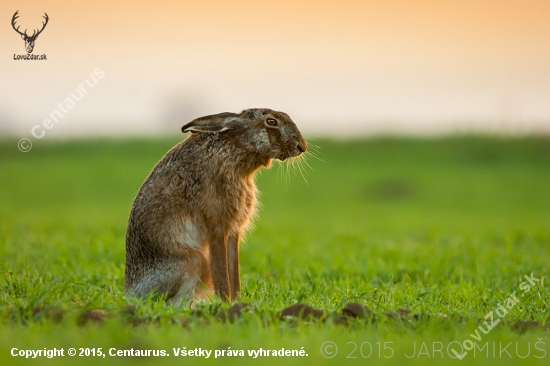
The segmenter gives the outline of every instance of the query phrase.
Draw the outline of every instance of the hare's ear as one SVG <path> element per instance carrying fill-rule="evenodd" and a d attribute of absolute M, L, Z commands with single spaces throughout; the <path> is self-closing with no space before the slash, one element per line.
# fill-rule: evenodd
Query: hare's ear
<path fill-rule="evenodd" d="M 243 122 L 239 119 L 242 115 L 228 112 L 218 114 L 206 116 L 198 118 L 184 125 L 181 129 L 183 133 L 190 132 L 223 132 L 228 130 Z"/>

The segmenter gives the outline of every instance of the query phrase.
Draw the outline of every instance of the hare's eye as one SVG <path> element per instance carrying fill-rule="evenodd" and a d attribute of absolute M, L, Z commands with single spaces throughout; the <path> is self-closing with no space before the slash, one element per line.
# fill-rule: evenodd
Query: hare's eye
<path fill-rule="evenodd" d="M 275 126 L 277 125 L 277 121 L 275 119 L 271 118 L 267 118 L 266 120 L 266 124 L 270 126 Z"/>

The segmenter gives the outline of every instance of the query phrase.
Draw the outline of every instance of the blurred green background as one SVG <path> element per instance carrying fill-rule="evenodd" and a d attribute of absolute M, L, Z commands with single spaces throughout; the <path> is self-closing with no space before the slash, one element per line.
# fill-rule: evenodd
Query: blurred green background
<path fill-rule="evenodd" d="M 313 170 L 303 166 L 308 183 L 290 166 L 274 164 L 271 170 L 261 170 L 257 180 L 263 205 L 258 223 L 262 229 L 281 229 L 282 220 L 285 228 L 316 231 L 327 226 L 331 232 L 345 233 L 349 230 L 374 235 L 426 233 L 443 231 L 447 234 L 484 234 L 503 231 L 546 232 L 550 216 L 549 168 L 550 160 L 550 140 L 544 137 L 528 138 L 453 137 L 436 139 L 377 138 L 366 140 L 313 140 L 320 148 L 315 153 L 322 161 L 309 156 L 307 160 Z M 55 142 L 36 141 L 34 149 L 27 153 L 21 153 L 10 140 L 1 143 L 1 215 L 14 225 L 41 225 L 61 223 L 77 227 L 90 227 L 99 223 L 113 230 L 124 231 L 130 206 L 139 187 L 154 164 L 180 139 L 137 140 L 105 140 Z"/>

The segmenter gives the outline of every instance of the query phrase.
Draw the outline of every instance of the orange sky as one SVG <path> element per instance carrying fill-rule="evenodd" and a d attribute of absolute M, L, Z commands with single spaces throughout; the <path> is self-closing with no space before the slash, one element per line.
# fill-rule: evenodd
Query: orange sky
<path fill-rule="evenodd" d="M 300 126 L 311 133 L 397 130 L 424 131 L 458 129 L 550 129 L 550 1 L 471 0 L 295 1 L 115 1 L 89 3 L 66 1 L 5 1 L 0 2 L 0 81 L 0 131 L 9 129 L 23 135 L 43 120 L 96 68 L 101 68 L 106 75 L 64 118 L 62 124 L 49 131 L 49 135 L 152 131 L 165 127 L 181 125 L 193 117 L 223 111 L 238 111 L 244 108 L 263 106 L 288 111 Z M 19 24 L 26 28 L 39 27 L 44 10 L 51 20 L 36 42 L 34 54 L 47 54 L 48 61 L 14 61 L 13 54 L 25 54 L 24 42 L 12 29 L 10 21 L 16 9 L 20 12 Z"/>

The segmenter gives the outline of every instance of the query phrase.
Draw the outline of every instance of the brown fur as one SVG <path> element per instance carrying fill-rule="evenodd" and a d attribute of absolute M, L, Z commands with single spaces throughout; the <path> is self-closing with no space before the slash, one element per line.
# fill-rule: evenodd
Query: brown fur
<path fill-rule="evenodd" d="M 126 257 L 125 288 L 131 295 L 142 296 L 154 291 L 168 294 L 168 300 L 177 305 L 184 299 L 205 298 L 214 291 L 224 300 L 234 300 L 240 290 L 238 251 L 239 243 L 254 214 L 256 203 L 256 189 L 253 178 L 256 171 L 262 166 L 269 167 L 273 158 L 281 160 L 299 155 L 307 149 L 307 144 L 294 123 L 287 114 L 267 109 L 248 109 L 239 113 L 226 113 L 198 118 L 182 127 L 183 132 L 193 132 L 190 136 L 170 150 L 153 169 L 138 192 L 131 211 L 126 238 Z M 269 126 L 266 121 L 269 117 L 277 120 L 277 126 Z"/>

